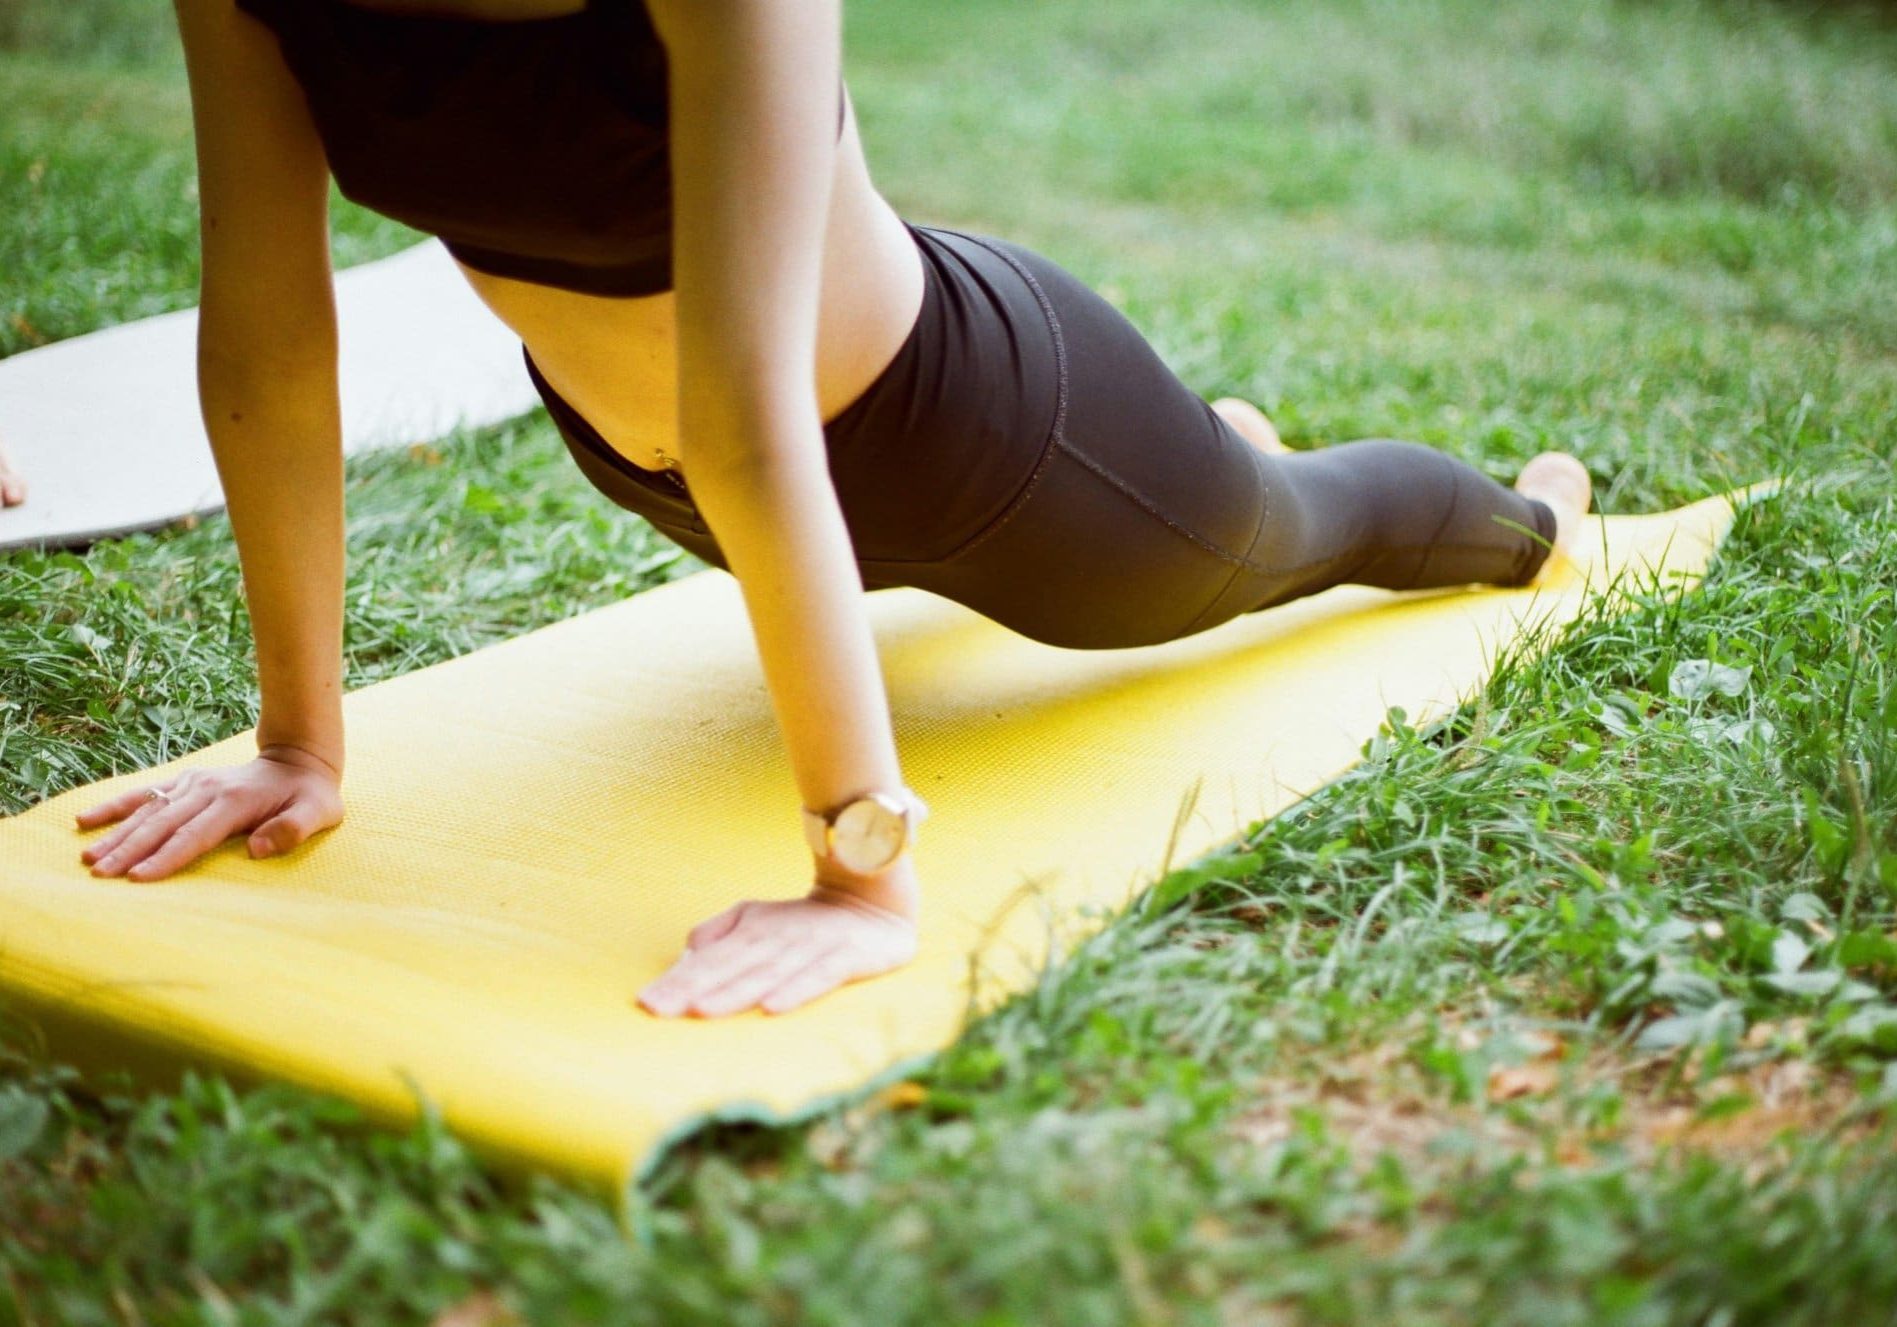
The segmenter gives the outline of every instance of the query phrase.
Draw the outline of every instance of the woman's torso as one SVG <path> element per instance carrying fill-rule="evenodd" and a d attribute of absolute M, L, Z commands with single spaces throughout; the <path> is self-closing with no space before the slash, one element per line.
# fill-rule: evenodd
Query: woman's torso
<path fill-rule="evenodd" d="M 575 406 L 627 460 L 650 468 L 659 464 L 654 452 L 677 456 L 675 300 L 672 291 L 641 295 L 613 295 L 566 288 L 477 268 L 457 258 L 467 279 L 488 307 L 522 339 L 551 386 Z M 921 261 L 902 223 L 870 181 L 852 111 L 847 117 L 836 151 L 820 289 L 815 383 L 820 414 L 828 422 L 862 393 L 894 356 L 917 317 L 922 295 Z M 447 37 L 489 35 L 470 26 L 527 22 L 558 29 L 561 16 L 579 14 L 584 0 L 542 0 L 533 11 L 512 0 L 503 8 L 489 0 L 401 0 L 273 0 L 278 4 L 351 7 L 365 17 L 419 15 L 445 21 Z M 503 98 L 514 89 L 531 90 L 530 80 L 497 79 L 492 94 Z M 338 132 L 314 91 L 311 100 L 328 141 Z M 332 141 L 331 160 L 346 187 L 346 167 Z M 303 52 L 305 88 L 316 74 Z M 598 3 L 638 6 L 639 0 L 593 0 Z M 537 108 L 523 103 L 521 116 Z"/>
<path fill-rule="evenodd" d="M 677 380 L 675 301 L 672 292 L 640 297 L 596 296 L 495 276 L 465 266 L 461 269 L 487 306 L 524 341 L 543 375 L 627 460 L 655 469 L 654 450 L 677 457 Z M 896 214 L 870 183 L 852 117 L 838 152 L 824 246 L 817 339 L 816 386 L 820 415 L 827 423 L 858 397 L 894 357 L 914 323 L 923 297 L 920 256 Z"/>

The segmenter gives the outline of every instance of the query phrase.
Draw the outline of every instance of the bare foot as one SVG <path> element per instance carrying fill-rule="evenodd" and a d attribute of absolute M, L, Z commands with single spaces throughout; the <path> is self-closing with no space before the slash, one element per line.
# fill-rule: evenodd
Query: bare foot
<path fill-rule="evenodd" d="M 8 507 L 18 505 L 24 502 L 26 495 L 26 487 L 25 478 L 14 467 L 4 445 L 0 445 L 0 507 Z"/>
<path fill-rule="evenodd" d="M 1269 454 L 1284 454 L 1291 450 L 1282 440 L 1270 420 L 1257 406 L 1240 398 L 1224 397 L 1211 403 L 1211 408 L 1227 421 L 1238 432 L 1262 452 Z"/>
<path fill-rule="evenodd" d="M 1591 504 L 1591 478 L 1585 466 L 1574 456 L 1560 452 L 1544 452 L 1531 459 L 1523 468 L 1513 487 L 1524 496 L 1543 501 L 1555 515 L 1556 527 L 1552 550 L 1532 583 L 1540 583 L 1546 580 L 1551 569 L 1558 564 L 1572 564 L 1568 554 L 1576 533 Z"/>

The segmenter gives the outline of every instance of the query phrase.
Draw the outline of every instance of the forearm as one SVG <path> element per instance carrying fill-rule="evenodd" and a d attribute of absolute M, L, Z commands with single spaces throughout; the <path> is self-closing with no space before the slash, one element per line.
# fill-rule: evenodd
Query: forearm
<path fill-rule="evenodd" d="M 321 757 L 340 774 L 345 758 L 341 707 L 344 568 L 343 468 L 334 335 L 319 328 L 294 342 L 266 350 L 208 329 L 199 346 L 199 384 L 204 417 L 239 553 L 255 644 L 262 705 L 257 731 L 259 749 L 280 743 L 296 746 Z"/>
<path fill-rule="evenodd" d="M 862 584 L 830 475 L 815 390 L 817 318 L 831 184 L 836 168 L 833 100 L 840 58 L 840 8 L 836 0 L 652 0 L 647 7 L 668 49 L 672 136 L 674 252 L 679 376 L 678 447 L 695 499 L 743 590 L 767 685 L 804 805 L 822 810 L 901 781 L 881 674 L 862 601 Z M 913 912 L 913 869 L 903 860 L 877 877 L 851 878 L 830 859 L 817 863 L 819 881 Z"/>
<path fill-rule="evenodd" d="M 766 683 L 800 794 L 809 808 L 830 808 L 871 788 L 894 788 L 901 780 L 883 680 L 863 601 L 861 579 L 827 466 L 816 410 L 792 407 L 778 411 L 776 421 L 730 411 L 720 426 L 769 433 L 782 442 L 729 453 L 744 458 L 734 464 L 706 463 L 691 475 L 694 495 L 743 591 Z"/>

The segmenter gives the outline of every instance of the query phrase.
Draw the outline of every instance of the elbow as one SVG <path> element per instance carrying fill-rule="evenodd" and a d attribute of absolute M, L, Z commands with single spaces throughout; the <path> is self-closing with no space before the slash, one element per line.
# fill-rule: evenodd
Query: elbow
<path fill-rule="evenodd" d="M 726 390 L 692 389 L 682 384 L 679 415 L 679 461 L 695 485 L 729 479 L 750 486 L 766 483 L 814 464 L 827 465 L 824 437 L 814 384 L 754 382 L 747 386 L 731 386 Z"/>
<path fill-rule="evenodd" d="M 803 492 L 811 482 L 831 483 L 820 432 L 812 442 L 800 445 L 755 437 L 750 440 L 689 448 L 681 446 L 680 463 L 703 507 L 722 507 L 737 499 L 749 502 L 775 499 L 791 493 Z"/>
<path fill-rule="evenodd" d="M 334 375 L 337 371 L 339 349 L 334 323 L 316 319 L 279 318 L 263 321 L 237 316 L 217 316 L 208 308 L 200 316 L 196 346 L 196 363 L 200 384 L 236 387 L 303 379 L 310 375 Z"/>

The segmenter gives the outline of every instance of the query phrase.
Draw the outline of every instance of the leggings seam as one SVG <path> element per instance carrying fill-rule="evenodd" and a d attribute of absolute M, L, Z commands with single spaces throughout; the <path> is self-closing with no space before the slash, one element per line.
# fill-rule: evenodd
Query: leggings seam
<path fill-rule="evenodd" d="M 1233 567 L 1199 613 L 1195 615 L 1182 631 L 1181 635 L 1190 635 L 1201 629 L 1203 622 L 1225 598 L 1237 580 L 1241 571 L 1256 567 L 1249 560 L 1262 536 L 1271 512 L 1271 485 L 1263 464 L 1263 458 L 1249 442 L 1241 440 L 1259 478 L 1260 512 L 1247 548 L 1246 560 Z M 1208 413 L 1217 415 L 1207 406 Z"/>
<path fill-rule="evenodd" d="M 1425 550 L 1409 582 L 1409 589 L 1422 581 L 1438 546 L 1438 542 L 1459 508 L 1462 494 L 1460 473 L 1454 463 L 1446 454 L 1439 453 L 1448 469 L 1451 482 L 1451 497 L 1444 515 L 1424 546 Z"/>
<path fill-rule="evenodd" d="M 1052 339 L 1056 371 L 1056 399 L 1054 415 L 1035 466 L 1021 488 L 1005 507 L 981 529 L 934 562 L 938 565 L 959 559 L 990 538 L 1018 514 L 1043 476 L 1057 448 L 1065 450 L 1064 426 L 1069 402 L 1069 366 L 1064 337 L 1052 303 L 1032 273 L 1011 255 L 977 235 L 940 227 L 927 227 L 965 239 L 989 251 L 1004 262 L 1024 280 L 1042 311 Z"/>
<path fill-rule="evenodd" d="M 1219 559 L 1233 564 L 1236 570 L 1248 569 L 1263 575 L 1274 574 L 1272 570 L 1233 553 L 1169 517 L 1133 486 L 1109 469 L 1072 446 L 1063 438 L 1056 441 L 1063 451 L 1147 513 L 1195 545 Z"/>
<path fill-rule="evenodd" d="M 1059 319 L 1052 302 L 1033 273 L 1009 253 L 976 234 L 939 227 L 930 228 L 961 237 L 993 253 L 1018 274 L 1029 287 L 1043 313 L 1054 343 L 1058 387 L 1055 416 L 1041 455 L 1023 488 L 991 523 L 939 560 L 946 562 L 966 554 L 997 532 L 1021 510 L 1027 497 L 1038 484 L 1056 449 L 1070 456 L 1160 522 L 1219 559 L 1234 564 L 1234 571 L 1248 569 L 1267 576 L 1271 572 L 1248 558 L 1235 555 L 1169 517 L 1129 483 L 1073 446 L 1063 432 L 1069 397 L 1069 363 Z M 1263 516 L 1251 542 L 1255 548 Z"/>

